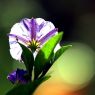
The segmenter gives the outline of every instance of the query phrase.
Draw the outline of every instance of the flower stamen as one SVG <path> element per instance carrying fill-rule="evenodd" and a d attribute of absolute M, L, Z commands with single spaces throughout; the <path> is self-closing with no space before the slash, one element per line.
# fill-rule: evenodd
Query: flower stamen
<path fill-rule="evenodd" d="M 40 42 L 39 42 L 36 40 L 32 39 L 32 41 L 29 41 L 27 44 L 29 49 L 30 47 L 31 51 L 34 51 L 32 52 L 36 51 L 36 48 L 37 50 L 40 46 Z"/>

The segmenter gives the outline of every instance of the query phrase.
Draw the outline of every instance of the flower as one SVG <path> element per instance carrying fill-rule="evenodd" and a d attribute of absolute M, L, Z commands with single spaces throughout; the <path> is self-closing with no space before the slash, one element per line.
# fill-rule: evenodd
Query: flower
<path fill-rule="evenodd" d="M 28 75 L 27 74 L 27 71 L 21 69 L 17 69 L 17 70 L 11 73 L 7 76 L 8 81 L 9 80 L 14 84 L 15 83 L 19 83 L 24 84 L 28 82 L 30 80 L 24 76 Z"/>
<path fill-rule="evenodd" d="M 31 51 L 35 52 L 36 55 L 38 53 L 34 51 L 36 51 L 39 50 L 48 39 L 57 34 L 58 34 L 58 29 L 56 28 L 55 27 L 50 21 L 45 21 L 44 19 L 40 18 L 35 18 L 37 19 L 31 18 L 33 19 L 24 18 L 26 19 L 22 19 L 19 23 L 17 23 L 11 28 L 11 32 L 9 34 L 9 39 L 10 49 L 10 53 L 13 58 L 17 60 L 21 60 L 22 49 L 21 48 L 19 44 L 18 43 L 18 42 L 24 45 L 30 49 Z M 57 48 L 60 48 L 60 45 L 58 44 L 55 50 L 57 50 Z"/>

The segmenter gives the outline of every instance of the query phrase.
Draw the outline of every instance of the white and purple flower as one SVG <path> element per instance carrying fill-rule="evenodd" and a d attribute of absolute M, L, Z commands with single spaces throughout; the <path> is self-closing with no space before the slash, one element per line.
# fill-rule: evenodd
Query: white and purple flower
<path fill-rule="evenodd" d="M 44 19 L 40 18 L 35 18 L 37 19 L 31 18 L 33 19 L 24 18 L 26 19 L 22 19 L 19 23 L 17 23 L 14 25 L 13 26 L 10 33 L 9 34 L 9 39 L 10 49 L 10 53 L 13 58 L 17 60 L 21 60 L 22 49 L 21 48 L 19 44 L 18 43 L 18 42 L 24 45 L 30 49 L 31 50 L 36 53 L 38 53 L 34 51 L 37 51 L 37 49 L 41 48 L 46 41 L 53 36 L 57 34 L 58 34 L 58 29 L 56 28 L 55 27 L 50 21 L 45 21 Z M 59 49 L 60 47 L 60 45 L 58 44 L 55 49 L 55 51 Z"/>

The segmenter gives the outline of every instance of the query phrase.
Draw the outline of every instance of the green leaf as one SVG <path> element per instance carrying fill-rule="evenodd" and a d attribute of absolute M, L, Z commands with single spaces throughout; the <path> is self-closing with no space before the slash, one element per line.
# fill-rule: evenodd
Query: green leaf
<path fill-rule="evenodd" d="M 33 82 L 27 84 L 17 85 L 8 92 L 7 93 L 6 95 L 32 95 L 33 93 L 40 84 L 50 78 L 50 76 L 46 76 L 40 79 L 36 80 Z"/>
<path fill-rule="evenodd" d="M 54 60 L 55 61 L 68 49 L 73 46 L 71 45 L 66 45 L 68 46 L 63 46 L 55 53 Z"/>
<path fill-rule="evenodd" d="M 30 75 L 31 75 L 33 67 L 34 61 L 33 53 L 25 46 L 20 43 L 19 43 L 22 48 L 23 51 L 21 57 L 22 55 L 22 60 L 23 60 L 27 70 Z"/>
<path fill-rule="evenodd" d="M 39 73 L 40 75 L 42 71 L 47 63 L 52 59 L 52 55 L 54 51 L 55 46 L 59 43 L 62 38 L 63 32 L 59 32 L 61 33 L 58 33 L 58 35 L 56 35 L 49 39 L 45 44 L 40 50 L 38 54 L 35 59 L 34 68 L 34 72 L 35 76 L 34 74 L 35 78 L 36 79 L 39 75 Z"/>

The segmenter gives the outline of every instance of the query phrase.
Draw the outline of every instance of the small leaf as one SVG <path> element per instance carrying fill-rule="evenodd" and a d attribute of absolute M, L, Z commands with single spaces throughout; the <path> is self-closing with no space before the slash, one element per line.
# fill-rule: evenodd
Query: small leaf
<path fill-rule="evenodd" d="M 48 40 L 45 44 L 40 50 L 38 54 L 35 59 L 34 68 L 34 72 L 35 76 L 34 74 L 36 80 L 36 78 L 37 78 L 44 68 L 47 63 L 52 59 L 52 55 L 55 47 L 60 41 L 62 37 L 63 33 L 62 32 L 60 33 L 59 34 L 54 36 Z"/>
<path fill-rule="evenodd" d="M 73 46 L 71 45 L 66 45 L 68 46 L 63 46 L 55 53 L 54 60 L 55 61 L 68 49 Z"/>
<path fill-rule="evenodd" d="M 31 83 L 21 85 L 17 85 L 8 92 L 7 93 L 6 95 L 32 95 L 33 93 L 40 84 L 50 78 L 50 76 L 46 76 L 42 78 L 34 81 L 35 82 L 29 82 Z"/>
<path fill-rule="evenodd" d="M 34 58 L 32 52 L 26 47 L 20 43 L 19 43 L 22 48 L 23 52 L 22 53 L 22 57 L 21 55 L 23 62 L 24 60 L 24 63 L 29 74 L 31 74 L 33 67 L 34 62 Z"/>

